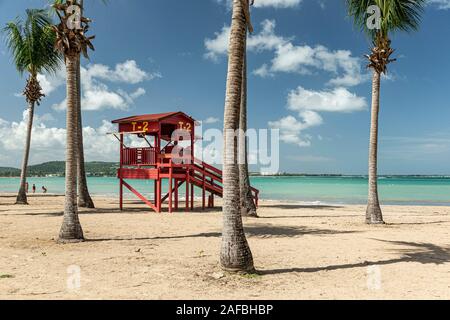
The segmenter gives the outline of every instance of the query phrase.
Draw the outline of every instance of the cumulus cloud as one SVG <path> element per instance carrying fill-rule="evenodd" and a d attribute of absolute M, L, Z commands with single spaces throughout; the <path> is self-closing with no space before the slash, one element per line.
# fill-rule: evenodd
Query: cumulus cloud
<path fill-rule="evenodd" d="M 30 159 L 30 163 L 40 163 L 48 161 L 61 160 L 65 160 L 66 129 L 55 127 L 49 125 L 53 118 L 48 115 L 40 116 L 36 114 L 32 135 L 32 141 Z M 20 122 L 10 122 L 0 118 L 0 153 L 2 156 L 2 164 L 12 166 L 19 167 L 23 151 L 26 135 L 28 112 L 24 111 L 23 118 Z M 114 127 L 109 121 L 103 121 L 101 125 L 97 128 L 87 127 L 83 128 L 85 152 L 87 161 L 95 160 L 100 161 L 117 161 L 118 157 L 118 149 L 116 140 L 106 133 L 114 131 Z"/>
<path fill-rule="evenodd" d="M 63 69 L 59 69 L 56 74 L 52 75 L 50 75 L 38 74 L 37 78 L 40 83 L 43 93 L 47 96 L 48 96 L 58 88 L 64 84 L 66 79 L 65 70 Z"/>
<path fill-rule="evenodd" d="M 249 52 L 273 52 L 274 56 L 271 61 L 264 64 L 252 72 L 254 75 L 264 78 L 274 77 L 277 73 L 288 73 L 305 75 L 323 72 L 332 78 L 325 83 L 327 90 L 309 90 L 300 86 L 288 94 L 287 101 L 288 110 L 295 112 L 296 116 L 289 115 L 278 120 L 269 122 L 269 127 L 280 130 L 280 137 L 282 141 L 304 147 L 310 146 L 312 137 L 305 133 L 306 129 L 323 125 L 322 112 L 335 112 L 344 113 L 360 111 L 367 108 L 366 99 L 350 92 L 347 88 L 361 84 L 369 79 L 370 75 L 362 71 L 362 59 L 353 56 L 350 50 L 333 50 L 321 45 L 311 46 L 306 44 L 300 45 L 295 44 L 292 38 L 285 37 L 275 34 L 276 22 L 272 20 L 264 20 L 261 25 L 261 31 L 249 36 L 247 43 Z M 220 32 L 216 33 L 214 39 L 205 39 L 206 58 L 216 61 L 227 53 L 230 29 L 228 26 L 224 26 Z"/>
<path fill-rule="evenodd" d="M 362 60 L 353 56 L 350 50 L 332 50 L 322 45 L 318 45 L 313 47 L 308 45 L 297 45 L 293 43 L 293 39 L 277 35 L 275 31 L 276 23 L 274 20 L 264 20 L 261 24 L 261 31 L 249 36 L 247 43 L 248 51 L 253 52 L 274 51 L 274 57 L 270 62 L 265 64 L 253 71 L 253 74 L 265 78 L 273 76 L 277 73 L 287 73 L 310 74 L 317 70 L 329 73 L 335 76 L 326 84 L 330 86 L 355 86 L 365 81 L 369 78 L 367 73 L 363 73 L 361 66 Z M 230 26 L 224 26 L 221 31 L 216 33 L 214 38 L 205 40 L 206 58 L 216 62 L 223 56 L 227 54 L 230 30 Z"/>
<path fill-rule="evenodd" d="M 268 122 L 271 128 L 280 130 L 280 138 L 284 143 L 295 144 L 302 147 L 310 146 L 312 137 L 308 134 L 304 134 L 304 130 L 322 125 L 323 119 L 319 112 L 330 112 L 345 113 L 359 111 L 366 109 L 367 105 L 365 98 L 356 95 L 343 88 L 338 88 L 326 91 L 317 91 L 309 90 L 299 87 L 295 90 L 293 90 L 288 94 L 287 105 L 288 109 L 297 112 L 298 116 L 300 120 L 293 116 L 288 116 L 276 121 Z"/>
<path fill-rule="evenodd" d="M 275 34 L 276 23 L 274 20 L 270 20 L 266 19 L 261 24 L 261 31 L 258 33 L 250 36 L 247 42 L 247 47 L 251 50 L 259 52 L 267 50 L 273 50 L 286 43 L 292 39 L 288 38 L 285 38 L 281 36 Z"/>
<path fill-rule="evenodd" d="M 86 67 L 81 67 L 82 101 L 82 106 L 83 110 L 92 111 L 107 109 L 127 110 L 134 102 L 138 98 L 146 94 L 145 89 L 141 87 L 130 93 L 120 89 L 113 90 L 104 82 L 121 83 L 131 85 L 139 84 L 144 81 L 161 77 L 160 73 L 149 73 L 139 68 L 135 60 L 129 60 L 122 63 L 117 64 L 114 69 L 102 64 L 91 64 Z M 66 99 L 60 103 L 53 105 L 53 109 L 58 110 L 65 110 L 67 106 Z M 60 82 L 53 80 L 50 86 L 54 90 L 55 85 Z"/>
<path fill-rule="evenodd" d="M 367 108 L 367 103 L 365 97 L 359 97 L 344 88 L 336 88 L 332 90 L 324 91 L 316 91 L 304 89 L 304 88 L 300 86 L 295 90 L 291 91 L 288 96 L 288 108 L 293 111 L 303 112 L 303 111 L 307 110 L 327 112 L 351 112 L 363 110 Z"/>
<path fill-rule="evenodd" d="M 128 60 L 123 63 L 117 64 L 114 69 L 110 69 L 110 67 L 104 65 L 98 64 L 91 65 L 85 70 L 87 78 L 97 78 L 114 82 L 119 82 L 133 84 L 137 84 L 146 80 L 151 80 L 162 76 L 158 73 L 149 73 L 139 68 L 135 60 Z"/>
<path fill-rule="evenodd" d="M 269 126 L 273 129 L 277 129 L 280 130 L 280 139 L 284 142 L 290 144 L 295 144 L 301 147 L 307 147 L 311 145 L 311 137 L 308 135 L 303 135 L 303 130 L 304 130 L 312 126 L 310 123 L 299 121 L 295 117 L 291 116 L 287 116 L 277 121 L 269 122 Z"/>
<path fill-rule="evenodd" d="M 288 42 L 289 40 L 275 34 L 276 21 L 266 19 L 261 24 L 261 32 L 249 35 L 247 42 L 247 49 L 250 51 L 260 52 L 274 50 L 279 46 Z M 217 62 L 221 56 L 226 56 L 228 49 L 230 34 L 230 27 L 226 25 L 220 31 L 215 33 L 215 37 L 211 39 L 207 38 L 205 41 L 206 52 L 204 56 L 206 58 Z"/>
<path fill-rule="evenodd" d="M 290 42 L 280 46 L 276 50 L 274 58 L 269 71 L 273 73 L 277 72 L 309 74 L 314 70 L 320 70 L 328 72 L 337 76 L 328 82 L 328 85 L 335 86 L 355 86 L 363 82 L 368 79 L 367 74 L 363 74 L 361 68 L 361 59 L 352 56 L 350 50 L 331 50 L 321 45 L 313 47 L 306 45 L 297 46 Z"/>
<path fill-rule="evenodd" d="M 220 56 L 227 53 L 228 49 L 229 40 L 230 32 L 230 26 L 224 26 L 220 32 L 216 32 L 214 39 L 205 39 L 204 45 L 207 51 L 204 55 L 205 59 L 206 58 L 217 62 Z"/>

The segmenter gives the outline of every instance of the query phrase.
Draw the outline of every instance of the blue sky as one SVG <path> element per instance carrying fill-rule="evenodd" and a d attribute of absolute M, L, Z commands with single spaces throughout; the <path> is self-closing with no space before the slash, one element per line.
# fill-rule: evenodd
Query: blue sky
<path fill-rule="evenodd" d="M 370 116 L 371 82 L 362 56 L 367 53 L 370 44 L 346 16 L 344 1 L 328 0 L 259 0 L 251 11 L 255 30 L 249 41 L 249 127 L 254 128 L 275 127 L 281 129 L 281 172 L 364 174 L 367 170 L 368 141 Z M 116 160 L 117 147 L 105 133 L 111 130 L 110 120 L 136 114 L 183 110 L 198 120 L 205 120 L 205 128 L 222 128 L 222 123 L 227 62 L 224 52 L 231 12 L 225 0 L 146 1 L 132 0 L 113 0 L 106 6 L 95 0 L 87 0 L 86 15 L 94 20 L 90 31 L 97 36 L 94 42 L 96 48 L 89 61 L 84 60 L 84 119 L 87 160 Z M 427 6 L 420 31 L 412 34 L 394 34 L 392 38 L 398 61 L 390 66 L 390 73 L 382 82 L 380 125 L 380 174 L 450 174 L 450 106 L 449 99 L 450 45 L 445 33 L 450 29 L 450 0 L 435 0 Z M 24 99 L 19 95 L 26 80 L 18 75 L 2 42 L 0 46 L 0 166 L 20 166 L 25 125 L 23 121 Z M 31 163 L 64 159 L 65 96 L 64 79 L 62 73 L 54 78 L 44 74 L 40 77 L 48 94 L 38 109 L 31 156 Z M 25 9 L 45 6 L 45 0 L 0 0 L 0 26 L 22 13 Z"/>

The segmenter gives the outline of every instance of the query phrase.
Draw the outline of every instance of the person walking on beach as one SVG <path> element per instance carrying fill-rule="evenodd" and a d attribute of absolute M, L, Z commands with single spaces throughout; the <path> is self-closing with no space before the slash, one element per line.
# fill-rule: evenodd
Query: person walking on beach
<path fill-rule="evenodd" d="M 32 189 L 33 194 L 36 193 L 36 186 L 37 185 L 33 184 Z"/>
<path fill-rule="evenodd" d="M 47 192 L 47 188 L 44 186 L 42 186 L 42 190 L 43 194 L 46 194 Z"/>

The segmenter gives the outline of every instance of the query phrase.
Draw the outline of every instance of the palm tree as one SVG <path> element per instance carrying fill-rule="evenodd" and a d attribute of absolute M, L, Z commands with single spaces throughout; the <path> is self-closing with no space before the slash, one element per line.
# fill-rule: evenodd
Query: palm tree
<path fill-rule="evenodd" d="M 77 137 L 78 141 L 77 150 L 77 171 L 78 193 L 78 207 L 87 208 L 96 208 L 89 192 L 86 175 L 85 168 L 84 144 L 83 139 L 82 113 L 81 102 L 81 65 L 80 60 L 77 67 L 77 84 L 78 88 L 77 111 L 78 122 L 77 127 Z M 80 0 L 79 2 L 80 12 L 82 16 L 84 12 L 84 0 Z M 64 0 L 54 0 L 53 3 L 57 5 L 64 3 Z M 101 0 L 106 4 L 107 0 Z"/>
<path fill-rule="evenodd" d="M 51 29 L 52 21 L 46 10 L 30 9 L 25 11 L 27 17 L 25 22 L 18 18 L 15 22 L 8 23 L 4 30 L 7 35 L 7 45 L 12 54 L 16 68 L 22 74 L 26 71 L 29 75 L 25 89 L 23 93 L 28 104 L 28 120 L 25 147 L 23 158 L 19 191 L 17 197 L 16 204 L 28 204 L 26 192 L 26 182 L 34 114 L 35 104 L 40 105 L 41 98 L 45 96 L 37 78 L 39 73 L 43 72 L 56 73 L 61 62 L 60 55 L 54 49 L 55 36 Z"/>
<path fill-rule="evenodd" d="M 88 187 L 85 169 L 84 143 L 83 138 L 82 112 L 81 109 L 81 64 L 78 60 L 77 73 L 78 98 L 77 101 L 77 115 L 78 119 L 77 128 L 78 148 L 77 149 L 77 167 L 78 189 L 79 194 L 78 197 L 78 206 L 84 208 L 96 208 L 89 192 Z M 84 12 L 84 0 L 80 0 L 81 16 Z"/>
<path fill-rule="evenodd" d="M 371 54 L 366 56 L 369 61 L 368 67 L 373 70 L 372 91 L 372 104 L 369 155 L 369 186 L 368 205 L 366 213 L 366 224 L 384 224 L 382 212 L 379 202 L 378 193 L 377 173 L 378 139 L 378 124 L 380 100 L 380 85 L 381 75 L 387 73 L 387 68 L 388 64 L 396 60 L 390 58 L 394 51 L 391 46 L 390 33 L 397 31 L 404 31 L 408 32 L 417 30 L 419 26 L 421 15 L 426 4 L 426 0 L 346 0 L 349 15 L 354 18 L 355 25 L 364 31 L 370 38 L 373 43 Z M 369 28 L 367 10 L 373 5 L 377 6 L 381 11 L 381 19 L 379 28 Z"/>
<path fill-rule="evenodd" d="M 67 119 L 66 170 L 66 185 L 64 217 L 59 237 L 59 242 L 76 242 L 84 240 L 83 232 L 81 226 L 78 215 L 77 196 L 77 176 L 78 122 L 78 115 L 77 111 L 78 101 L 78 93 L 77 68 L 79 67 L 80 53 L 87 57 L 88 48 L 95 50 L 90 41 L 95 37 L 86 37 L 90 20 L 80 16 L 81 29 L 74 28 L 70 28 L 68 22 L 71 14 L 66 10 L 73 5 L 80 6 L 76 0 L 68 0 L 64 3 L 57 3 L 53 5 L 60 20 L 60 24 L 53 26 L 56 36 L 55 47 L 64 54 L 66 66 L 67 80 Z"/>
<path fill-rule="evenodd" d="M 248 163 L 248 147 L 246 134 L 247 130 L 247 65 L 246 42 L 245 38 L 245 45 L 243 63 L 242 88 L 241 96 L 240 115 L 240 120 L 239 127 L 241 136 L 239 142 L 240 161 L 239 166 L 240 196 L 240 201 L 242 216 L 257 217 L 257 212 L 255 203 L 253 197 L 250 183 Z"/>
<path fill-rule="evenodd" d="M 249 7 L 248 0 L 233 0 L 232 19 L 230 41 L 225 108 L 224 115 L 224 150 L 223 157 L 224 161 L 223 168 L 223 222 L 222 243 L 220 259 L 222 268 L 228 271 L 239 271 L 250 272 L 254 270 L 253 259 L 244 231 L 243 227 L 240 204 L 239 167 L 237 163 L 238 153 L 238 139 L 235 134 L 239 127 L 239 122 L 241 99 L 243 67 L 243 62 L 245 47 L 246 30 L 250 23 L 248 8 Z"/>

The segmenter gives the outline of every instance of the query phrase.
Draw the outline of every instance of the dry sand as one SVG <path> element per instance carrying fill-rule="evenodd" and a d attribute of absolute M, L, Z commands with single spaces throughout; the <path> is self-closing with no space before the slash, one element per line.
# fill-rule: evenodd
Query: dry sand
<path fill-rule="evenodd" d="M 423 299 L 450 299 L 450 207 L 384 206 L 385 218 L 390 224 L 385 226 L 367 226 L 363 224 L 364 206 L 325 207 L 276 202 L 263 202 L 259 212 L 262 218 L 245 220 L 247 234 L 259 275 L 245 276 L 222 273 L 218 261 L 220 244 L 221 218 L 220 211 L 167 214 L 153 214 L 136 202 L 129 202 L 124 213 L 117 211 L 117 199 L 96 198 L 97 210 L 83 211 L 80 218 L 88 241 L 80 244 L 60 245 L 54 241 L 62 221 L 62 197 L 34 197 L 30 199 L 31 206 L 13 206 L 14 197 L 0 196 L 0 298 L 5 299 Z M 81 285 L 79 289 L 68 289 L 67 282 L 73 283 L 73 265 L 81 267 Z"/>

